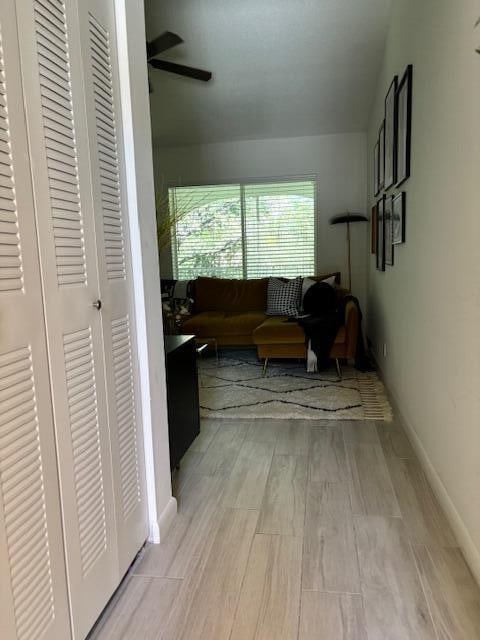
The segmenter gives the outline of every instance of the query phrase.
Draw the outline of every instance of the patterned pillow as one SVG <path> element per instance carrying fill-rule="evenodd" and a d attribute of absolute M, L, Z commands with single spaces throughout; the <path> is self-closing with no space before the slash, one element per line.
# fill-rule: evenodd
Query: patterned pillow
<path fill-rule="evenodd" d="M 303 279 L 300 277 L 285 281 L 271 277 L 268 282 L 267 305 L 266 315 L 279 316 L 297 316 L 301 297 L 302 283 Z"/>

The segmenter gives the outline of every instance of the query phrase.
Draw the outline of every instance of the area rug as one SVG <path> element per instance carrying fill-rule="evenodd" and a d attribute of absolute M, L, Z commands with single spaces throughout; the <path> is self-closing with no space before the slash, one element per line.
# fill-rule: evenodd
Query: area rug
<path fill-rule="evenodd" d="M 382 384 L 375 372 L 361 372 L 351 367 L 343 367 L 342 380 L 338 379 L 335 368 L 319 373 L 307 373 L 304 362 L 283 360 L 270 362 L 265 377 L 262 377 L 262 363 L 258 361 L 255 350 L 228 350 L 222 349 L 218 361 L 213 355 L 199 358 L 199 384 L 201 416 L 207 418 L 253 419 L 257 418 L 296 419 L 392 420 L 392 412 Z"/>

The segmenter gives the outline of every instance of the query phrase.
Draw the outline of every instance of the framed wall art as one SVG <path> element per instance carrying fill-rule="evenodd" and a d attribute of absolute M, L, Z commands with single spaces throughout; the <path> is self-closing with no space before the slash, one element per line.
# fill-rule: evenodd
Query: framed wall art
<path fill-rule="evenodd" d="M 411 138 L 412 112 L 412 85 L 413 67 L 409 64 L 398 86 L 397 93 L 397 114 L 398 122 L 397 145 L 397 180 L 396 187 L 400 186 L 403 182 L 409 178 L 410 174 Z"/>
<path fill-rule="evenodd" d="M 396 170 L 397 158 L 396 154 L 397 148 L 397 98 L 398 76 L 395 76 L 390 86 L 385 99 L 385 141 L 384 178 L 384 187 L 386 190 L 395 184 L 396 178 Z"/>
<path fill-rule="evenodd" d="M 397 195 L 392 197 L 392 216 L 393 220 L 392 239 L 393 245 L 401 244 L 405 242 L 405 224 L 406 202 L 406 192 L 402 192 Z"/>
<path fill-rule="evenodd" d="M 378 144 L 379 146 L 379 191 L 384 188 L 385 172 L 385 121 L 384 119 L 380 127 Z"/>
<path fill-rule="evenodd" d="M 378 223 L 377 216 L 377 205 L 372 207 L 371 216 L 371 254 L 374 255 L 377 253 L 377 227 Z"/>
<path fill-rule="evenodd" d="M 373 162 L 373 189 L 374 197 L 378 195 L 380 190 L 379 179 L 379 142 L 378 139 L 374 147 Z"/>
<path fill-rule="evenodd" d="M 383 215 L 384 221 L 384 260 L 386 265 L 393 266 L 394 262 L 393 233 L 393 226 L 392 203 L 392 197 L 385 196 L 384 201 L 384 211 Z"/>
<path fill-rule="evenodd" d="M 379 199 L 376 206 L 377 212 L 377 237 L 376 260 L 376 265 L 377 269 L 381 271 L 385 271 L 385 257 L 384 253 L 385 247 L 384 224 L 384 204 L 385 196 Z"/>

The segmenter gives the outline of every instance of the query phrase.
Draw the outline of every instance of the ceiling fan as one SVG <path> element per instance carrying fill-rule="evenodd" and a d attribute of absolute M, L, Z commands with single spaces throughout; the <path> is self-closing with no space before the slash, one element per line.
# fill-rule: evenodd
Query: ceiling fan
<path fill-rule="evenodd" d="M 150 66 L 156 69 L 199 80 L 206 82 L 212 78 L 212 73 L 198 68 L 183 65 L 164 60 L 160 60 L 156 58 L 157 55 L 179 44 L 184 42 L 182 38 L 176 34 L 169 31 L 166 31 L 153 40 L 147 43 L 147 61 Z"/>

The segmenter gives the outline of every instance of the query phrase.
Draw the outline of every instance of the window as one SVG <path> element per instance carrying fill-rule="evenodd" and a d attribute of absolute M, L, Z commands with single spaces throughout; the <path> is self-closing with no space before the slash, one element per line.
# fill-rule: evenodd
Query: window
<path fill-rule="evenodd" d="M 174 277 L 181 279 L 191 279 L 200 276 L 211 276 L 237 278 L 263 277 L 273 275 L 292 276 L 313 274 L 315 269 L 315 180 L 290 181 L 277 182 L 170 188 L 169 193 L 170 209 L 176 223 L 172 231 L 173 261 Z"/>

